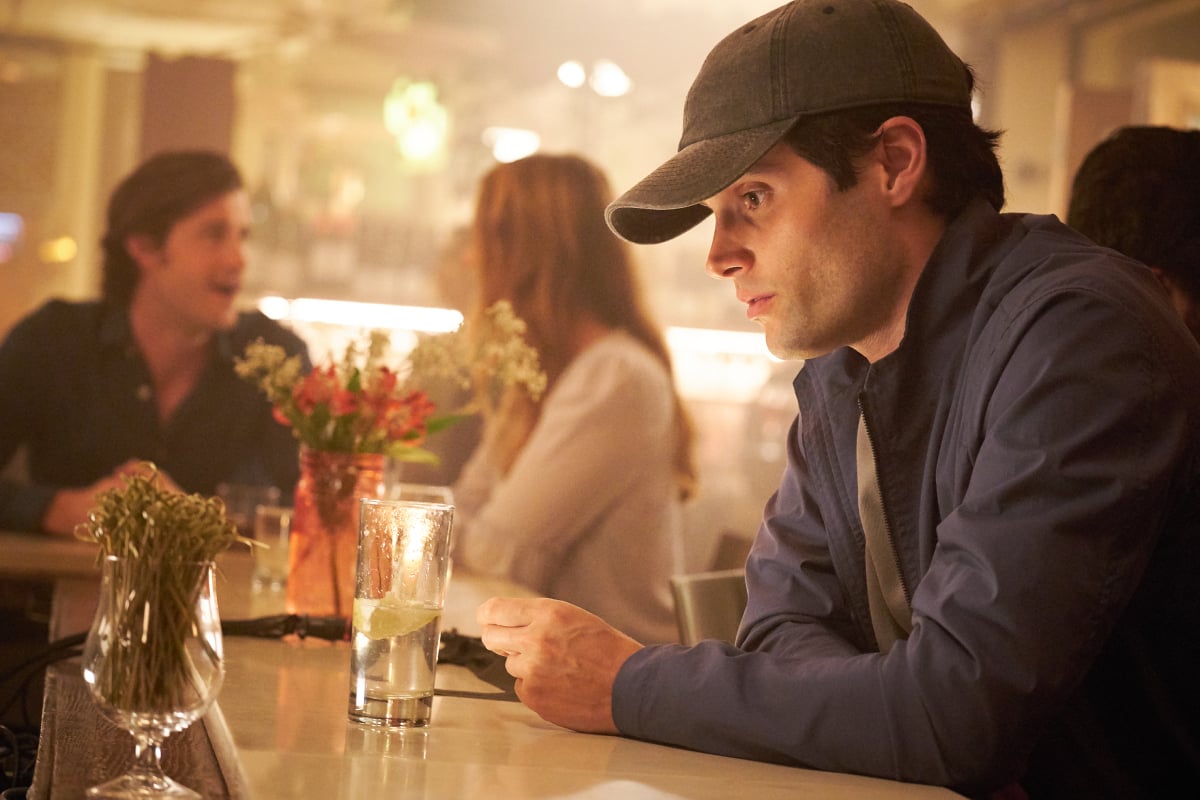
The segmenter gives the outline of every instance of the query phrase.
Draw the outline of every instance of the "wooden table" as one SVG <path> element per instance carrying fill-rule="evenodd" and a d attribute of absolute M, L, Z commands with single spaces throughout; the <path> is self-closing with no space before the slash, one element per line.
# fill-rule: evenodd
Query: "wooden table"
<path fill-rule="evenodd" d="M 99 576 L 95 545 L 68 537 L 51 536 L 37 533 L 0 532 L 0 577 L 27 579 L 55 579 L 67 577 Z"/>
<path fill-rule="evenodd" d="M 53 584 L 53 600 L 50 613 L 49 634 L 51 639 L 85 630 L 90 623 L 98 596 L 100 574 L 96 545 L 68 537 L 54 536 L 38 533 L 0 532 L 0 581 L 43 582 Z"/>
<path fill-rule="evenodd" d="M 47 581 L 55 586 L 48 634 L 52 640 L 87 631 L 93 618 L 99 594 L 100 570 L 97 545 L 72 538 L 33 533 L 0 532 L 0 580 L 7 579 Z M 283 598 L 279 592 L 256 593 L 252 589 L 251 579 L 253 564 L 251 556 L 244 546 L 219 555 L 217 562 L 218 595 L 225 619 L 247 618 L 284 613 Z"/>
<path fill-rule="evenodd" d="M 581 734 L 549 724 L 518 702 L 441 694 L 434 699 L 431 727 L 423 730 L 387 731 L 348 723 L 349 645 L 343 642 L 276 640 L 226 636 L 226 676 L 217 702 L 203 722 L 167 739 L 163 760 L 170 775 L 210 797 L 267 800 L 302 798 L 486 798 L 496 800 L 527 798 L 618 798 L 632 800 L 751 797 L 761 800 L 801 797 L 916 800 L 958 797 L 948 790 L 720 757 L 618 737 Z M 121 773 L 132 756 L 132 739 L 100 718 L 73 662 L 63 662 L 48 675 L 41 750 L 31 798 L 81 798 L 83 787 Z M 233 619 L 280 612 L 283 599 L 255 594 L 250 587 L 250 556 L 231 552 L 222 558 L 218 589 L 223 618 Z M 451 578 L 445 615 L 446 625 L 465 634 L 477 634 L 474 612 L 479 602 L 494 594 L 524 593 L 506 582 L 456 575 Z M 438 692 L 496 693 L 464 667 L 442 665 L 437 673 Z M 59 563 L 64 572 L 85 564 L 80 552 L 72 550 Z M 95 573 L 77 577 L 98 581 Z"/>

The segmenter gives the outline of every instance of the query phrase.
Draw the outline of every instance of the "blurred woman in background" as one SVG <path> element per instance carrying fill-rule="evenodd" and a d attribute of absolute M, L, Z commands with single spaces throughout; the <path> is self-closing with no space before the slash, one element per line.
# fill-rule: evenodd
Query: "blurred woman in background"
<path fill-rule="evenodd" d="M 483 439 L 454 488 L 456 504 L 455 564 L 471 572 L 507 577 L 541 594 L 577 604 L 645 643 L 677 639 L 668 577 L 681 569 L 682 504 L 696 488 L 692 424 L 676 389 L 664 336 L 646 312 L 627 246 L 607 229 L 603 212 L 612 195 L 605 177 L 594 165 L 576 156 L 537 155 L 496 167 L 482 180 L 473 231 L 473 259 L 479 289 L 476 312 L 507 299 L 528 326 L 527 340 L 537 349 L 548 380 L 547 390 L 536 403 L 520 390 L 504 395 L 485 418 Z"/>

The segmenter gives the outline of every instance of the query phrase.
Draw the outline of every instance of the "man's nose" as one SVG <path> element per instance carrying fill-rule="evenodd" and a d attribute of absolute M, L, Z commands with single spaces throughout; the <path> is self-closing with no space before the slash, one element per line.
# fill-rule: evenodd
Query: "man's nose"
<path fill-rule="evenodd" d="M 747 267 L 748 259 L 748 254 L 746 250 L 735 242 L 723 223 L 718 219 L 714 230 L 712 243 L 706 261 L 706 270 L 713 278 L 732 278 Z"/>
<path fill-rule="evenodd" d="M 247 264 L 247 241 L 245 237 L 237 237 L 232 243 L 230 249 L 230 263 L 238 268 L 239 271 L 244 271 Z"/>

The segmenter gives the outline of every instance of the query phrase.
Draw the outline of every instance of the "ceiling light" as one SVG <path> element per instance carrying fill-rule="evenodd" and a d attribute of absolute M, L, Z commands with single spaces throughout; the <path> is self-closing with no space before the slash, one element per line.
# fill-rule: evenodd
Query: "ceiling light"
<path fill-rule="evenodd" d="M 384 101 L 383 112 L 385 127 L 395 139 L 398 148 L 405 159 L 413 164 L 427 164 L 432 162 L 443 152 L 448 133 L 449 117 L 447 110 L 437 101 L 437 88 L 430 82 L 412 82 L 404 78 L 398 78 L 394 83 L 391 90 Z"/>
<path fill-rule="evenodd" d="M 352 327 L 400 330 L 429 333 L 443 333 L 457 330 L 463 322 L 463 315 L 456 310 L 428 307 L 420 307 L 312 298 L 297 298 L 289 300 L 278 296 L 263 296 L 257 303 L 259 310 L 271 319 L 290 322 L 314 322 Z"/>
<path fill-rule="evenodd" d="M 607 97 L 619 97 L 628 93 L 632 85 L 631 80 L 617 64 L 611 61 L 603 59 L 594 63 L 590 81 L 591 88 L 598 94 Z"/>
<path fill-rule="evenodd" d="M 585 69 L 581 63 L 577 61 L 571 60 L 563 63 L 558 67 L 557 74 L 558 79 L 566 86 L 572 88 L 580 88 L 586 81 L 587 77 Z"/>
<path fill-rule="evenodd" d="M 44 241 L 38 249 L 39 258 L 42 262 L 48 264 L 64 264 L 73 260 L 79 251 L 75 239 L 69 236 L 64 236 Z"/>
<path fill-rule="evenodd" d="M 508 163 L 533 154 L 540 148 L 540 136 L 532 130 L 502 127 L 490 127 L 484 130 L 482 137 L 483 143 L 491 149 L 494 158 L 501 163 Z"/>

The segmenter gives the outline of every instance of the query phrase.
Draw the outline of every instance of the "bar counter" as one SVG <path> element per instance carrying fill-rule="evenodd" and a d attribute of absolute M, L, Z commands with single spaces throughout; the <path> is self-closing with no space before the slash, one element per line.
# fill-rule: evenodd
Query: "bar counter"
<path fill-rule="evenodd" d="M 619 737 L 582 734 L 551 725 L 517 702 L 461 666 L 439 665 L 431 726 L 425 729 L 390 731 L 349 723 L 346 714 L 349 674 L 349 646 L 346 642 L 225 636 L 226 677 L 216 704 L 203 721 L 166 739 L 164 765 L 169 775 L 212 798 L 275 800 L 299 798 L 487 798 L 491 800 L 534 798 L 619 798 L 633 800 L 748 797 L 764 800 L 801 797 L 916 800 L 959 797 L 949 790 L 716 756 Z M 48 671 L 37 772 L 29 798 L 77 798 L 85 787 L 122 773 L 132 758 L 133 739 L 102 719 L 79 675 L 77 661 L 63 661 Z M 218 588 L 223 618 L 235 619 L 280 612 L 280 606 L 250 591 L 250 556 L 233 552 L 222 557 Z M 446 627 L 468 635 L 478 634 L 473 612 L 480 601 L 496 593 L 524 593 L 503 582 L 456 574 L 451 579 L 445 614 Z M 81 550 L 58 564 L 84 564 Z M 0 533 L 0 548 L 14 535 Z"/>

